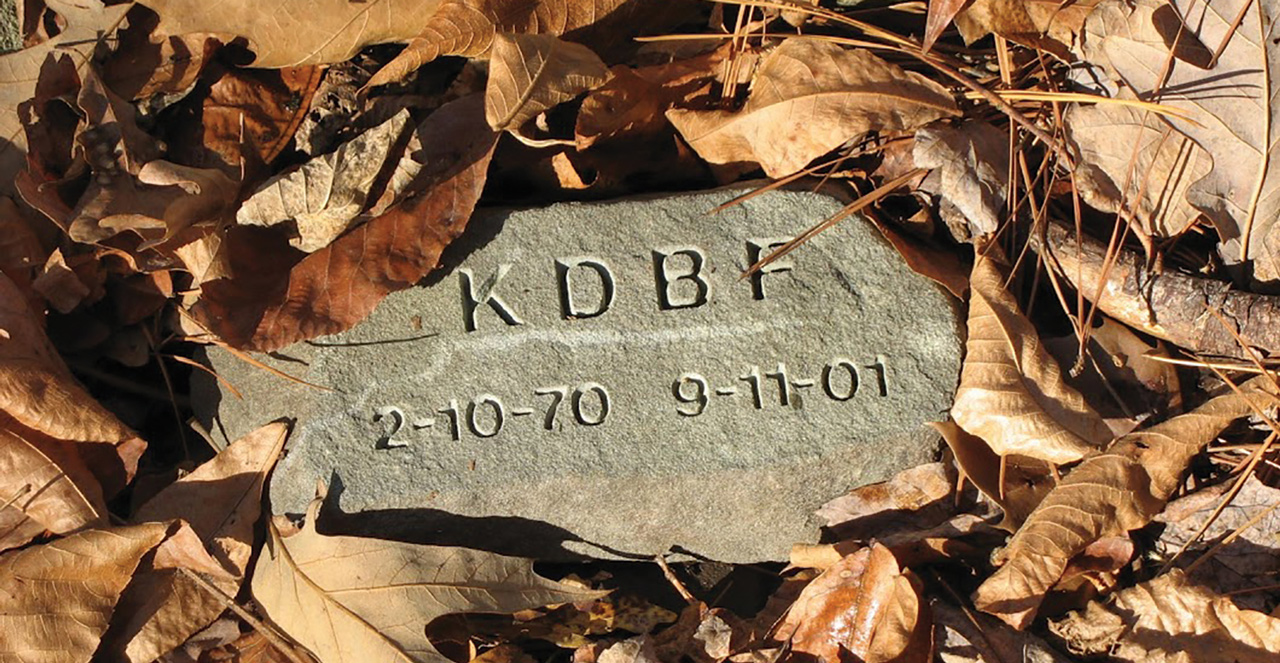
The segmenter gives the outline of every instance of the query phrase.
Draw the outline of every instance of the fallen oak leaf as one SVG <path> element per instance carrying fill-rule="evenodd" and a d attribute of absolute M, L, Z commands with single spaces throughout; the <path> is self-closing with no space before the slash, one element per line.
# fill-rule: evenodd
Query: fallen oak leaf
<path fill-rule="evenodd" d="M 709 163 L 758 163 L 770 177 L 778 178 L 797 172 L 816 158 L 869 131 L 900 132 L 914 129 L 941 118 L 960 114 L 954 100 L 945 88 L 917 73 L 903 70 L 866 50 L 850 49 L 828 42 L 792 36 L 765 57 L 757 73 L 748 100 L 740 111 L 671 109 L 665 115 L 694 150 Z"/>
<path fill-rule="evenodd" d="M 166 524 L 153 523 L 120 528 L 88 530 L 41 545 L 0 554 L 0 631 L 6 636 L 0 640 L 0 659 L 36 663 L 70 663 L 90 660 L 109 621 L 120 593 L 124 590 L 142 557 L 164 538 L 167 528 Z"/>
<path fill-rule="evenodd" d="M 241 285 L 234 279 L 211 280 L 203 285 L 203 296 L 191 311 L 199 321 L 232 345 L 246 349 L 270 351 L 304 339 L 346 330 L 367 316 L 386 294 L 410 287 L 435 267 L 444 248 L 463 232 L 483 188 L 497 135 L 484 123 L 481 95 L 475 95 L 445 105 L 428 117 L 418 129 L 423 134 L 443 138 L 425 145 L 425 168 L 406 189 L 406 197 L 378 217 L 358 227 L 293 266 L 284 285 L 267 294 L 257 284 Z"/>
<path fill-rule="evenodd" d="M 1080 160 L 1074 179 L 1085 202 L 1103 211 L 1123 214 L 1122 218 L 1132 218 L 1131 224 L 1150 254 L 1155 240 L 1175 237 L 1186 231 L 1197 219 L 1199 212 L 1186 204 L 1188 188 L 1209 173 L 1214 161 L 1205 150 L 1152 113 L 1125 105 L 1104 103 L 1091 106 L 1074 105 L 1065 113 L 1064 122 L 1068 137 L 1079 148 Z"/>
<path fill-rule="evenodd" d="M 1184 41 L 1163 40 L 1159 30 L 1105 32 L 1129 26 L 1102 12 L 1085 27 L 1091 31 L 1095 22 L 1109 21 L 1097 28 L 1091 61 L 1104 61 L 1141 98 L 1158 97 L 1159 102 L 1185 112 L 1163 119 L 1204 149 L 1213 160 L 1213 169 L 1188 187 L 1185 199 L 1213 222 L 1222 241 L 1218 251 L 1228 263 L 1252 261 L 1253 277 L 1261 281 L 1280 280 L 1280 229 L 1275 222 L 1280 215 L 1280 158 L 1276 158 L 1275 126 L 1280 123 L 1280 105 L 1276 103 L 1278 83 L 1269 73 L 1280 69 L 1280 53 L 1273 46 L 1277 25 L 1268 19 L 1280 13 L 1278 0 L 1225 0 L 1208 4 L 1177 0 L 1159 10 L 1140 5 L 1133 11 L 1167 32 L 1170 28 L 1188 35 L 1203 49 L 1186 49 Z M 1221 51 L 1215 66 L 1171 56 L 1189 56 L 1188 51 L 1207 49 L 1210 54 L 1221 45 Z M 1168 61 L 1167 77 L 1164 68 L 1151 65 Z"/>
<path fill-rule="evenodd" d="M 1140 663 L 1194 663 L 1198 661 L 1233 661 L 1238 663 L 1271 662 L 1280 657 L 1280 619 L 1261 612 L 1240 609 L 1227 597 L 1218 595 L 1188 580 L 1180 570 L 1175 569 L 1165 575 L 1119 592 L 1103 601 L 1095 600 L 1082 610 L 1050 623 L 1051 630 L 1065 641 L 1073 652 L 1084 655 L 1105 655 L 1112 660 Z"/>
<path fill-rule="evenodd" d="M 258 429 L 229 445 L 217 456 L 152 497 L 133 515 L 134 522 L 185 520 L 189 525 L 180 531 L 185 548 L 177 548 L 174 534 L 162 544 L 151 567 L 138 574 L 120 600 L 121 615 L 104 637 L 101 651 L 118 660 L 145 663 L 168 653 L 214 621 L 225 609 L 224 602 L 175 569 L 184 568 L 201 572 L 209 583 L 230 597 L 238 593 L 253 551 L 254 529 L 259 519 L 263 482 L 282 451 L 290 427 L 275 422 Z M 162 553 L 186 552 L 185 559 L 163 558 Z"/>
<path fill-rule="evenodd" d="M 951 416 L 963 430 L 984 440 L 998 456 L 1016 454 L 1057 464 L 1073 463 L 1112 439 L 1104 421 L 1075 389 L 1066 383 L 1058 366 L 1045 349 L 1030 321 L 1020 312 L 1015 298 L 1005 289 L 1003 277 L 993 258 L 979 256 L 973 268 L 966 354 Z"/>
<path fill-rule="evenodd" d="M 1260 378 L 1256 378 L 1234 391 L 1214 398 L 1190 412 L 1120 438 L 1108 450 L 1088 457 L 1047 495 L 1010 541 L 1004 552 L 1005 564 L 981 585 L 974 595 L 975 606 L 1003 620 L 1018 629 L 1029 624 L 1045 594 L 1061 577 L 1072 558 L 1103 537 L 1124 535 L 1147 524 L 1160 512 L 1177 487 L 1192 458 L 1232 422 L 1257 410 L 1273 407 L 1277 398 L 1266 391 Z"/>
<path fill-rule="evenodd" d="M 485 113 L 489 125 L 494 131 L 515 131 L 542 112 L 603 84 L 609 77 L 609 70 L 596 54 L 585 46 L 564 41 L 550 35 L 504 34 L 494 36 L 485 99 Z"/>
<path fill-rule="evenodd" d="M 427 663 L 448 663 L 426 637 L 426 625 L 439 616 L 460 612 L 487 612 L 504 613 L 597 598 L 605 593 L 543 579 L 532 571 L 532 561 L 464 548 L 421 545 L 358 537 L 321 535 L 315 530 L 323 495 L 309 505 L 304 527 L 295 534 L 283 536 L 273 519 L 268 526 L 268 540 L 254 569 L 251 587 L 254 599 L 272 622 L 315 655 L 321 663 L 361 662 L 370 660 Z"/>

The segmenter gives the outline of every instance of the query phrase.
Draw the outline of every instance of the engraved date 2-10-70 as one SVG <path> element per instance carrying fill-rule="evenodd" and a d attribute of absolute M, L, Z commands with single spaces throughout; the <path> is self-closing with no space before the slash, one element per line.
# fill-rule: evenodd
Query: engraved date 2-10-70
<path fill-rule="evenodd" d="M 452 440 L 459 441 L 467 434 L 482 439 L 496 436 L 517 419 L 536 415 L 533 407 L 509 406 L 498 396 L 483 392 L 462 406 L 455 398 L 433 413 L 444 416 L 414 417 L 398 406 L 383 406 L 376 411 L 373 418 L 375 422 L 389 421 L 388 428 L 375 444 L 376 448 L 384 449 L 409 446 L 409 442 L 402 435 L 439 429 L 445 430 Z M 564 385 L 541 387 L 533 390 L 533 396 L 549 398 L 541 417 L 541 429 L 556 430 L 562 420 L 561 409 L 567 409 L 574 425 L 597 426 L 603 424 L 609 416 L 612 405 L 609 392 L 603 385 L 593 382 L 586 382 L 576 386 Z"/>

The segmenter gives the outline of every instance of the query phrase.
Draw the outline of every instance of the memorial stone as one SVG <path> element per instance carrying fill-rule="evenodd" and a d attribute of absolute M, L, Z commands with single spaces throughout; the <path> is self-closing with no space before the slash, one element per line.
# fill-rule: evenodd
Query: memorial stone
<path fill-rule="evenodd" d="M 954 301 L 934 283 L 912 272 L 867 220 L 851 217 L 748 277 L 744 269 L 798 233 L 840 210 L 844 202 L 823 193 L 775 190 L 713 214 L 707 212 L 747 190 L 737 189 L 513 211 L 480 210 L 427 283 L 387 297 L 367 320 L 346 333 L 298 344 L 258 360 L 328 391 L 288 381 L 216 349 L 208 354 L 212 367 L 244 395 L 238 400 L 227 391 L 198 399 L 216 434 L 231 440 L 276 417 L 297 418 L 287 454 L 275 470 L 269 491 L 275 513 L 301 513 L 320 479 L 332 484 L 336 512 L 373 530 L 387 522 L 411 529 L 419 540 L 553 559 L 570 557 L 645 558 L 671 550 L 732 563 L 785 559 L 793 542 L 815 542 L 820 531 L 813 511 L 830 498 L 932 458 L 938 442 L 926 423 L 942 419 L 952 400 L 960 367 L 961 339 Z"/>

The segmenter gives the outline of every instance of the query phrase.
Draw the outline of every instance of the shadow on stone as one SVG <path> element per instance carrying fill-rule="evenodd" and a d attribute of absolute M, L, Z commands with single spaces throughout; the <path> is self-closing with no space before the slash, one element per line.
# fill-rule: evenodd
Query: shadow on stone
<path fill-rule="evenodd" d="M 585 540 L 562 528 L 540 521 L 516 517 L 469 517 L 429 508 L 367 510 L 353 513 L 344 513 L 337 503 L 345 487 L 340 476 L 335 473 L 330 478 L 328 490 L 316 530 L 323 534 L 367 537 L 426 545 L 455 546 L 515 556 L 562 562 L 586 561 L 593 558 L 564 545 L 568 543 L 581 544 L 620 558 L 651 562 L 651 557 L 630 554 Z M 303 514 L 288 513 L 289 517 L 298 517 Z"/>

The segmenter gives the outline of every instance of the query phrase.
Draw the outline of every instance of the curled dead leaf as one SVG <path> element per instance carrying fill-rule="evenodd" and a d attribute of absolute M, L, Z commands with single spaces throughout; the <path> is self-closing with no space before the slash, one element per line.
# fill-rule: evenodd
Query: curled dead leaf
<path fill-rule="evenodd" d="M 1016 301 L 1004 286 L 1004 278 L 992 257 L 979 257 L 973 267 L 966 353 L 959 386 L 951 412 L 953 419 L 967 432 L 983 439 L 998 456 L 1017 454 L 1058 464 L 1073 463 L 1112 439 L 1108 427 L 1080 393 L 1065 382 L 1061 370 L 1043 346 L 1033 325 L 1020 311 Z"/>
<path fill-rule="evenodd" d="M 1230 423 L 1255 411 L 1273 407 L 1277 399 L 1265 390 L 1260 377 L 1242 386 L 1240 394 L 1234 391 L 1214 398 L 1188 413 L 1122 437 L 1106 451 L 1087 458 L 1044 498 L 1005 548 L 1005 564 L 979 587 L 973 598 L 978 609 L 996 615 L 1016 628 L 1023 628 L 1032 620 L 1045 593 L 1059 580 L 1071 559 L 1102 537 L 1124 535 L 1149 523 L 1176 489 L 1190 461 Z"/>
<path fill-rule="evenodd" d="M 915 72 L 906 71 L 865 50 L 847 48 L 828 42 L 796 37 L 788 39 L 765 57 L 753 81 L 751 95 L 740 111 L 671 109 L 666 116 L 701 157 L 714 164 L 758 163 L 770 177 L 782 177 L 798 171 L 814 159 L 870 131 L 886 133 L 912 130 L 938 119 L 959 114 L 955 101 L 945 88 Z"/>
<path fill-rule="evenodd" d="M 1051 629 L 1064 640 L 1074 652 L 1084 655 L 1105 655 L 1114 660 L 1138 663 L 1195 663 L 1201 661 L 1234 661 L 1240 663 L 1260 663 L 1274 661 L 1280 656 L 1280 619 L 1261 612 L 1239 609 L 1231 601 L 1191 582 L 1177 569 L 1155 579 L 1121 591 L 1106 599 L 1092 602 L 1086 608 L 1051 623 Z"/>
<path fill-rule="evenodd" d="M 926 606 L 921 601 L 920 588 L 909 572 L 901 570 L 891 551 L 877 543 L 842 558 L 840 562 L 827 569 L 804 588 L 775 631 L 773 639 L 789 644 L 792 652 L 812 657 L 823 663 L 840 663 L 849 654 L 869 663 L 886 661 L 927 662 L 930 656 L 931 628 Z"/>
<path fill-rule="evenodd" d="M 490 127 L 497 131 L 515 131 L 540 113 L 603 84 L 609 78 L 609 70 L 596 54 L 585 46 L 564 41 L 550 35 L 499 34 L 494 37 L 488 81 L 485 94 L 485 114 Z"/>

